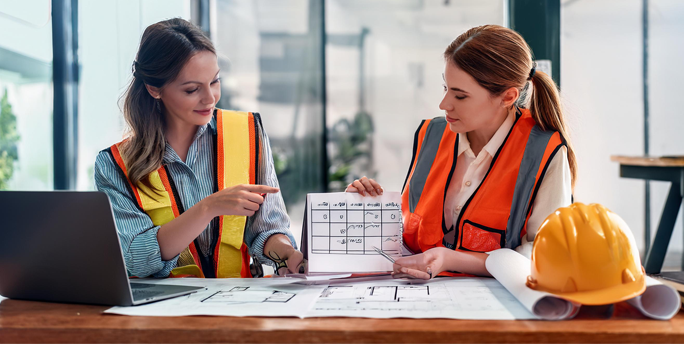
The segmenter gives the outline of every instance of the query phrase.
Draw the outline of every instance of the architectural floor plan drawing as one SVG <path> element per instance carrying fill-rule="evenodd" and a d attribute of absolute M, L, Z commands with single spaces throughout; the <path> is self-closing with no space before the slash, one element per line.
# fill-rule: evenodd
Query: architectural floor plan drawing
<path fill-rule="evenodd" d="M 262 289 L 246 286 L 236 286 L 228 290 L 220 290 L 200 301 L 203 303 L 208 304 L 217 304 L 222 303 L 226 304 L 251 303 L 286 303 L 291 300 L 296 294 L 292 292 L 276 290 Z"/>
<path fill-rule="evenodd" d="M 443 284 L 434 284 L 432 285 L 389 285 L 367 286 L 360 288 L 351 285 L 345 286 L 329 286 L 320 294 L 319 301 L 331 301 L 352 299 L 358 303 L 367 302 L 386 302 L 395 303 L 400 302 L 404 303 L 411 302 L 427 302 L 443 300 L 448 300 L 449 296 Z"/>
<path fill-rule="evenodd" d="M 232 316 L 280 316 L 303 317 L 326 286 L 294 284 L 302 279 L 276 278 L 264 278 L 262 279 L 185 279 L 145 280 L 145 282 L 154 283 L 190 285 L 198 285 L 205 286 L 206 290 L 201 290 L 196 293 L 154 303 L 132 307 L 114 307 L 105 312 L 126 315 L 157 316 L 178 316 L 201 315 Z"/>
<path fill-rule="evenodd" d="M 400 317 L 415 318 L 495 319 L 512 319 L 535 318 L 494 279 L 436 279 L 428 282 L 401 280 L 376 282 L 348 285 L 334 284 L 325 288 L 306 317 L 345 316 L 355 316 L 377 318 L 396 318 Z"/>
<path fill-rule="evenodd" d="M 536 318 L 510 293 L 496 280 L 491 278 L 436 278 L 430 281 L 385 279 L 368 281 L 340 280 L 311 282 L 293 278 L 265 278 L 261 279 L 166 279 L 162 280 L 146 279 L 145 282 L 156 283 L 205 286 L 205 289 L 189 295 L 144 305 L 129 307 L 116 307 L 109 309 L 106 313 L 137 316 L 186 316 L 191 315 L 291 317 L 307 318 L 312 317 L 419 318 L 482 319 L 531 319 Z"/>

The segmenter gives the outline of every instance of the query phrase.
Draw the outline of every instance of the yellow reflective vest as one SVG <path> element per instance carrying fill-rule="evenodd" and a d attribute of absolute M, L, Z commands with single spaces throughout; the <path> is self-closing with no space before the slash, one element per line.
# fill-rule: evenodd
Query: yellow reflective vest
<path fill-rule="evenodd" d="M 259 141 L 262 128 L 260 118 L 258 114 L 217 109 L 214 114 L 216 118 L 216 184 L 220 190 L 240 184 L 255 184 L 257 179 L 258 164 L 261 145 Z M 243 241 L 243 237 L 247 220 L 246 216 L 225 215 L 219 218 L 219 237 L 214 248 L 213 261 L 201 261 L 194 241 L 180 255 L 177 265 L 171 272 L 170 277 L 196 277 L 215 276 L 220 278 L 237 277 L 247 278 L 252 276 L 250 270 L 250 258 L 247 247 Z M 178 217 L 184 209 L 166 166 L 162 166 L 150 174 L 150 181 L 155 191 L 140 183 L 134 185 L 129 181 L 130 191 L 135 197 L 138 205 L 151 219 L 155 226 L 161 226 Z M 120 152 L 121 142 L 111 146 L 108 150 L 123 174 L 128 178 L 126 166 Z"/>

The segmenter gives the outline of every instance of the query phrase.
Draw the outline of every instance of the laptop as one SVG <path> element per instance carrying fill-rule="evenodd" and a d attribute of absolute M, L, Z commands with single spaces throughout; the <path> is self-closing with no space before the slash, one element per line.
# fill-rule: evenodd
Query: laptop
<path fill-rule="evenodd" d="M 0 295 L 8 298 L 44 301 L 124 306 L 137 305 L 193 293 L 203 287 L 168 285 L 134 282 L 130 284 L 109 200 L 105 193 L 98 192 L 54 191 L 42 192 L 20 191 L 0 191 Z"/>

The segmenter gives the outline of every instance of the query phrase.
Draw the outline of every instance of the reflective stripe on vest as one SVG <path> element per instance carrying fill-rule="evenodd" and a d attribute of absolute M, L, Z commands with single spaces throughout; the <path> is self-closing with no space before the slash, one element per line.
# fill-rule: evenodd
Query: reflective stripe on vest
<path fill-rule="evenodd" d="M 457 141 L 457 135 L 450 130 L 444 118 L 437 118 L 430 120 L 425 120 L 417 130 L 414 152 L 413 164 L 410 168 L 405 185 L 402 192 L 402 209 L 404 224 L 404 244 L 411 250 L 415 252 L 421 252 L 425 249 L 440 246 L 443 237 L 442 226 L 442 216 L 431 216 L 443 211 L 444 204 L 445 186 L 453 171 Z M 428 227 L 432 230 L 423 230 Z M 424 189 L 427 184 L 428 188 Z"/>
<path fill-rule="evenodd" d="M 259 141 L 260 120 L 257 114 L 242 112 L 228 111 L 217 109 L 215 114 L 217 123 L 216 148 L 216 184 L 219 190 L 239 184 L 255 184 L 258 169 Z M 155 191 L 140 183 L 135 187 L 127 177 L 127 170 L 119 150 L 120 143 L 112 146 L 109 151 L 129 183 L 131 193 L 135 195 L 139 207 L 148 214 L 155 226 L 161 226 L 183 213 L 183 207 L 165 165 L 150 174 L 150 181 Z M 246 216 L 220 216 L 219 221 L 219 237 L 214 250 L 213 275 L 217 277 L 251 277 L 249 266 L 250 259 L 247 248 L 243 241 L 246 220 Z M 171 277 L 182 277 L 187 276 L 206 277 L 194 242 L 180 254 L 177 266 L 171 273 Z"/>
<path fill-rule="evenodd" d="M 447 127 L 443 131 L 445 119 L 437 118 L 425 123 L 419 130 L 420 145 L 414 153 L 418 154 L 415 165 L 409 174 L 408 185 L 403 191 L 402 200 L 406 200 L 404 207 L 404 239 L 409 249 L 419 252 L 439 246 L 469 251 L 484 252 L 503 247 L 515 248 L 521 244 L 521 236 L 525 234 L 527 221 L 531 212 L 530 208 L 548 163 L 563 143 L 558 133 L 543 131 L 535 124 L 528 110 L 522 109 L 504 142 L 495 156 L 489 169 L 482 182 L 460 211 L 457 229 L 444 223 L 444 200 L 456 164 L 457 136 Z M 428 189 L 423 190 L 425 184 L 431 185 Z"/>
<path fill-rule="evenodd" d="M 521 243 L 521 238 L 520 234 L 527 219 L 528 209 L 531 205 L 529 202 L 536 179 L 537 175 L 536 173 L 539 169 L 543 158 L 544 152 L 554 132 L 552 131 L 544 131 L 537 125 L 535 125 L 529 135 L 520 167 L 514 191 L 512 204 L 510 210 L 510 215 L 506 227 L 505 248 L 517 248 Z"/>
<path fill-rule="evenodd" d="M 255 132 L 255 124 L 254 117 L 249 113 L 223 111 L 224 115 L 217 116 L 217 126 L 218 142 L 217 157 L 218 172 L 217 177 L 219 190 L 241 184 L 255 184 L 257 168 L 255 167 L 259 151 L 257 142 L 258 136 Z M 215 249 L 214 260 L 218 277 L 241 277 L 242 271 L 241 247 L 244 245 L 243 238 L 247 217 L 232 215 L 220 217 L 220 229 L 218 243 Z M 249 273 L 249 265 L 247 264 L 247 273 Z"/>
<path fill-rule="evenodd" d="M 409 197 L 409 203 L 410 211 L 414 213 L 422 194 L 425 184 L 437 154 L 444 131 L 449 130 L 445 118 L 440 117 L 430 121 L 425 132 L 421 150 L 417 160 L 415 170 L 409 186 L 410 190 Z"/>

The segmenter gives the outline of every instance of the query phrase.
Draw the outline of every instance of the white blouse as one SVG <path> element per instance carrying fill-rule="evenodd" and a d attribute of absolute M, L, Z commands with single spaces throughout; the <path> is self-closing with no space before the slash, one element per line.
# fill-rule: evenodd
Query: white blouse
<path fill-rule="evenodd" d="M 445 223 L 457 226 L 456 222 L 463 206 L 480 184 L 488 170 L 495 154 L 504 141 L 515 121 L 515 113 L 511 112 L 486 145 L 482 149 L 477 156 L 473 153 L 466 135 L 459 135 L 457 161 L 453 176 L 446 195 L 444 211 Z M 546 217 L 558 208 L 570 205 L 572 196 L 571 183 L 571 174 L 567 154 L 567 149 L 564 145 L 553 158 L 549 165 L 535 199 L 527 226 L 527 234 L 522 239 L 521 245 L 515 250 L 527 257 L 531 257 L 532 244 L 538 229 Z"/>

